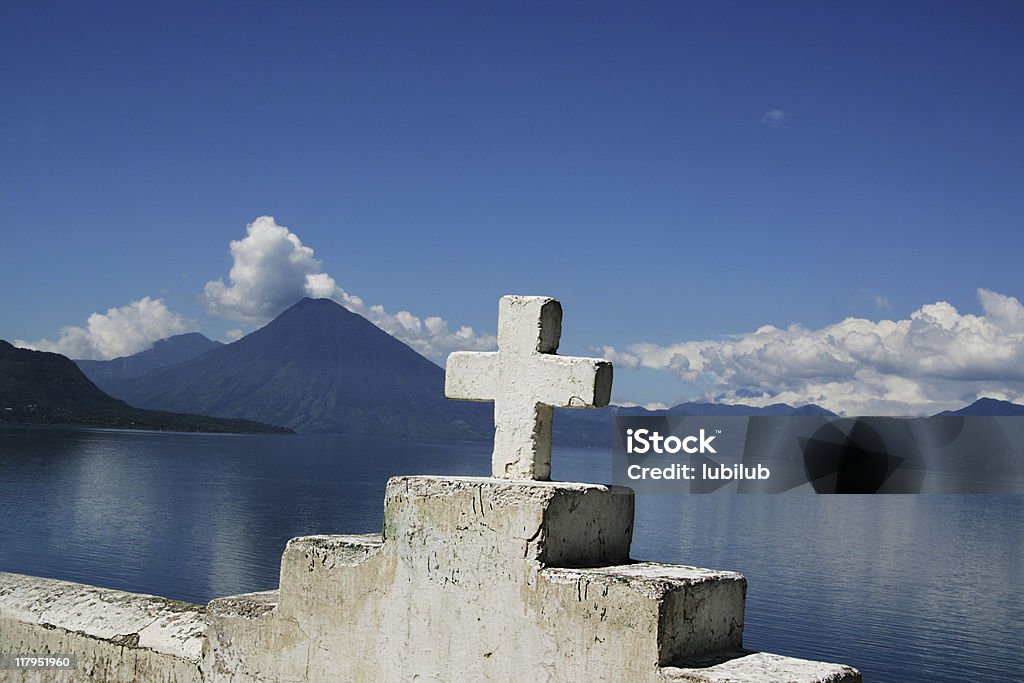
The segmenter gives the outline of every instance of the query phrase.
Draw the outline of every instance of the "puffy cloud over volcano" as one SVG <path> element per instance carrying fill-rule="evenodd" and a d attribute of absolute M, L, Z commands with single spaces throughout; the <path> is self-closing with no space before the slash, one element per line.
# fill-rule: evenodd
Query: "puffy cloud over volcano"
<path fill-rule="evenodd" d="M 208 313 L 233 320 L 254 323 L 266 322 L 303 297 L 351 298 L 356 305 L 362 302 L 345 294 L 327 274 L 321 272 L 321 264 L 310 247 L 303 245 L 299 237 L 285 227 L 277 225 L 273 217 L 263 215 L 247 227 L 247 235 L 243 239 L 231 241 L 229 246 L 233 261 L 229 274 L 230 286 L 220 280 L 209 281 L 205 286 L 204 293 Z"/>
<path fill-rule="evenodd" d="M 983 395 L 1017 401 L 1024 399 L 1024 306 L 1015 298 L 981 288 L 977 292 L 983 315 L 962 314 L 946 301 L 925 305 L 902 321 L 851 318 L 816 330 L 794 324 L 783 330 L 770 325 L 722 340 L 689 341 L 667 346 L 639 343 L 620 350 L 605 348 L 604 356 L 630 368 L 639 366 L 670 371 L 688 383 L 705 385 L 707 399 L 756 405 L 784 402 L 792 404 L 816 403 L 834 411 L 850 414 L 924 414 L 959 407 Z"/>
<path fill-rule="evenodd" d="M 496 341 L 492 335 L 476 333 L 471 327 L 463 326 L 452 332 L 444 319 L 434 316 L 420 318 L 407 311 L 388 312 L 380 305 L 367 306 L 360 297 L 345 292 L 331 275 L 322 271 L 322 264 L 314 255 L 314 250 L 303 244 L 298 236 L 269 216 L 262 216 L 249 225 L 245 238 L 231 241 L 230 247 L 233 263 L 229 273 L 229 285 L 222 280 L 209 281 L 205 286 L 204 295 L 208 312 L 221 317 L 254 324 L 266 322 L 303 297 L 330 298 L 356 313 L 360 314 L 422 354 L 440 361 L 452 350 L 482 350 L 494 348 Z"/>

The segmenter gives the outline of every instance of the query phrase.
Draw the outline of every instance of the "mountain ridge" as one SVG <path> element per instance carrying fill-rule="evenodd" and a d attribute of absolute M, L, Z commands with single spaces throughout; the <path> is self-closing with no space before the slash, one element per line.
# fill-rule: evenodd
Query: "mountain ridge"
<path fill-rule="evenodd" d="M 0 339 L 0 422 L 24 424 L 69 424 L 99 427 L 187 431 L 240 433 L 245 432 L 286 433 L 292 430 L 252 421 L 216 419 L 206 416 L 139 409 L 108 395 L 90 381 L 73 361 L 59 354 L 18 348 Z"/>
<path fill-rule="evenodd" d="M 150 349 L 132 355 L 106 360 L 75 359 L 74 362 L 92 382 L 105 391 L 114 383 L 120 380 L 141 376 L 153 371 L 193 359 L 224 344 L 208 338 L 196 331 L 173 336 L 156 341 Z"/>
<path fill-rule="evenodd" d="M 444 370 L 362 317 L 329 300 L 304 298 L 266 325 L 237 341 L 211 350 L 192 360 L 111 384 L 111 394 L 143 407 L 267 421 L 282 424 L 299 431 L 377 435 L 414 434 L 424 438 L 489 439 L 490 407 L 447 401 L 444 397 Z"/>
<path fill-rule="evenodd" d="M 943 411 L 935 416 L 988 416 L 993 417 L 1024 416 L 1024 405 L 998 399 L 983 397 L 969 405 L 954 411 Z"/>

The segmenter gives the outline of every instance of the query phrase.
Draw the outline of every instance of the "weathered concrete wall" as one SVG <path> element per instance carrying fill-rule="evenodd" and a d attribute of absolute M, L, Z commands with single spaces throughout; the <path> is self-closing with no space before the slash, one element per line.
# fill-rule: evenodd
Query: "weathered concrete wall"
<path fill-rule="evenodd" d="M 75 669 L 38 671 L 0 669 L 0 681 L 139 681 L 196 682 L 203 680 L 201 661 L 206 628 L 204 607 L 165 599 L 55 580 L 0 572 L 0 653 L 11 655 L 73 655 L 77 661 Z"/>
<path fill-rule="evenodd" d="M 392 681 L 417 680 L 659 681 L 686 675 L 684 669 L 666 667 L 706 653 L 741 648 L 745 582 L 738 573 L 628 561 L 634 498 L 628 489 L 591 485 L 467 478 L 453 479 L 414 477 L 392 479 L 387 488 L 384 536 L 319 536 L 294 539 L 283 554 L 280 592 L 213 601 L 210 606 L 210 649 L 206 667 L 213 680 L 313 680 Z M 859 680 L 802 675 L 785 679 L 793 667 L 780 666 L 784 681 Z"/>
<path fill-rule="evenodd" d="M 408 680 L 418 675 L 433 680 L 514 678 L 574 647 L 567 639 L 545 638 L 555 621 L 578 608 L 578 581 L 542 576 L 542 558 L 572 565 L 604 565 L 627 560 L 633 521 L 633 499 L 631 491 L 592 485 L 514 482 L 489 479 L 396 478 L 389 482 L 385 505 L 385 537 L 311 537 L 292 540 L 284 555 L 277 609 L 257 614 L 236 600 L 211 602 L 211 672 L 217 677 L 258 679 L 271 665 L 281 667 L 277 680 Z M 234 641 L 280 647 L 263 662 L 248 661 L 243 651 L 231 648 L 222 634 Z M 657 609 L 650 596 L 636 595 L 636 601 L 653 616 Z M 577 619 L 590 621 L 590 613 Z"/>
<path fill-rule="evenodd" d="M 77 671 L 46 675 L 0 670 L 1 680 L 208 681 L 431 681 L 480 680 L 684 682 L 769 681 L 857 683 L 860 674 L 848 667 L 742 651 L 745 579 L 733 572 L 630 561 L 629 552 L 633 526 L 633 493 L 628 489 L 595 485 L 480 478 L 401 477 L 388 482 L 383 535 L 301 537 L 289 542 L 282 560 L 280 590 L 215 599 L 207 608 L 63 582 L 0 573 L 0 653 L 75 654 Z"/>

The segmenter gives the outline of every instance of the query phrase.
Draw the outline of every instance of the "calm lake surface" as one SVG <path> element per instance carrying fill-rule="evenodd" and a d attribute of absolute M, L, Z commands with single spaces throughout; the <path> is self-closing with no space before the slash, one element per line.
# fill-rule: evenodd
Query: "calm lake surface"
<path fill-rule="evenodd" d="M 279 559 L 288 538 L 313 533 L 365 533 L 381 531 L 384 482 L 397 474 L 488 475 L 489 444 L 444 443 L 333 436 L 192 435 L 99 430 L 0 427 L 0 570 L 44 576 L 204 603 L 214 597 L 277 588 Z M 633 552 L 634 558 L 742 571 L 749 581 L 744 644 L 749 648 L 856 665 L 868 681 L 1021 681 L 1024 670 L 1024 495 L 817 496 L 813 495 L 659 495 L 638 496 Z M 610 454 L 601 450 L 555 449 L 553 478 L 574 481 L 610 481 Z"/>

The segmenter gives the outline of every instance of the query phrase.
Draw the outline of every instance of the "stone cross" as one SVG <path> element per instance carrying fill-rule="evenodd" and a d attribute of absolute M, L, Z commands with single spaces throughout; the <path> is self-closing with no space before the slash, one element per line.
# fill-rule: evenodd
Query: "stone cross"
<path fill-rule="evenodd" d="M 560 303 L 551 297 L 509 296 L 499 299 L 498 352 L 454 352 L 449 355 L 446 366 L 445 394 L 448 398 L 494 402 L 495 435 L 491 475 L 496 478 L 550 480 L 550 460 L 553 407 L 576 407 L 593 408 L 606 406 L 610 399 L 612 380 L 612 363 L 599 359 L 556 355 L 560 337 L 562 312 Z"/>

